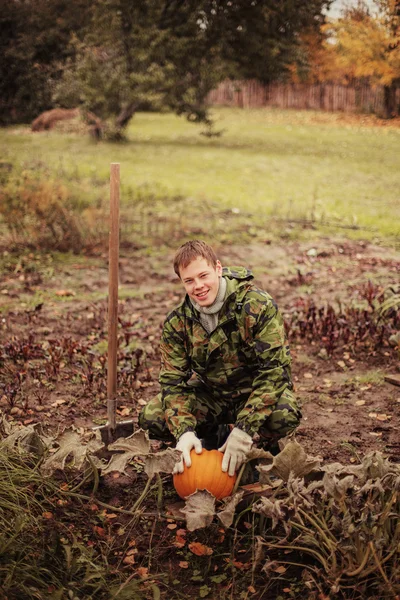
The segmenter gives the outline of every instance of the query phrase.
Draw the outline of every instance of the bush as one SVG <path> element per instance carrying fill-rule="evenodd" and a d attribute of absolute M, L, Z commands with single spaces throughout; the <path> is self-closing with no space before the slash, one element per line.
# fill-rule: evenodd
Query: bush
<path fill-rule="evenodd" d="M 36 176 L 32 171 L 27 171 L 16 177 L 10 178 L 0 193 L 0 211 L 9 236 L 11 244 L 27 245 L 35 249 L 53 250 L 79 252 L 84 248 L 96 242 L 97 230 L 94 234 L 90 227 L 93 223 L 93 215 L 91 210 L 84 207 L 78 207 L 78 200 L 72 196 L 70 191 L 62 182 L 41 176 Z M 97 215 L 96 222 L 104 221 L 104 213 L 101 218 Z"/>

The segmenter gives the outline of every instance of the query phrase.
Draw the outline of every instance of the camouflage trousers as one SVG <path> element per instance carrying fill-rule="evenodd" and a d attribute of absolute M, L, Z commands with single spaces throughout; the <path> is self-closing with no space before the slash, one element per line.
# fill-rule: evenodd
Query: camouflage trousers
<path fill-rule="evenodd" d="M 202 386 L 198 384 L 193 386 L 196 398 L 193 413 L 197 421 L 196 432 L 199 438 L 208 438 L 216 433 L 220 425 L 236 423 L 236 415 L 240 412 L 247 400 L 248 396 L 241 400 L 233 402 L 228 402 L 224 399 L 215 398 Z M 278 402 L 274 407 L 273 412 L 268 416 L 258 432 L 261 444 L 267 446 L 274 443 L 279 439 L 291 433 L 298 427 L 301 417 L 301 413 L 293 394 L 284 392 Z M 167 426 L 162 405 L 161 393 L 148 402 L 139 415 L 139 424 L 141 428 L 149 432 L 150 438 L 165 441 L 173 441 L 174 439 Z"/>

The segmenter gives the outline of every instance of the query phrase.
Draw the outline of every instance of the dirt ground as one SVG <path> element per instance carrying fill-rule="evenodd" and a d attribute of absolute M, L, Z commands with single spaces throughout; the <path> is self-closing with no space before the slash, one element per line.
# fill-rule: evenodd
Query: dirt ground
<path fill-rule="evenodd" d="M 331 238 L 321 238 L 310 243 L 289 241 L 255 243 L 244 246 L 231 245 L 218 248 L 223 264 L 248 266 L 253 270 L 257 283 L 275 298 L 287 321 L 292 354 L 295 390 L 303 406 L 303 418 L 296 437 L 309 453 L 328 461 L 353 462 L 368 451 L 379 450 L 396 462 L 400 459 L 399 424 L 400 388 L 385 381 L 385 376 L 400 374 L 398 345 L 387 341 L 400 327 L 396 319 L 378 342 L 362 329 L 359 319 L 369 319 L 374 299 L 379 299 L 386 290 L 398 287 L 400 268 L 400 253 L 368 242 Z M 53 257 L 26 253 L 18 257 L 3 251 L 0 287 L 0 408 L 8 417 L 25 424 L 39 422 L 52 429 L 62 429 L 72 425 L 81 429 L 105 422 L 106 416 L 107 265 L 107 255 L 87 257 Z M 118 419 L 137 418 L 138 411 L 159 389 L 157 378 L 159 365 L 158 341 L 164 317 L 182 298 L 182 288 L 171 267 L 173 251 L 151 252 L 121 250 L 120 268 Z M 298 329 L 296 318 L 310 307 L 310 303 L 321 309 L 330 305 L 338 313 L 343 312 L 360 333 L 348 339 L 338 336 L 327 350 L 327 336 L 307 334 Z"/>

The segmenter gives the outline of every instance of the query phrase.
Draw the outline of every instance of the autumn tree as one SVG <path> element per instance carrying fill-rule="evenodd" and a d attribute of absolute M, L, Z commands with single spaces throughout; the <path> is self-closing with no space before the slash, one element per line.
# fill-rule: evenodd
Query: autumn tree
<path fill-rule="evenodd" d="M 324 26 L 324 31 L 328 36 L 324 44 L 325 53 L 323 57 L 324 77 L 339 79 L 347 81 L 362 80 L 367 80 L 373 84 L 382 85 L 384 90 L 384 117 L 389 118 L 397 114 L 396 97 L 396 89 L 400 84 L 400 3 L 395 0 L 376 0 L 373 11 L 361 0 L 356 7 L 346 10 L 343 17 Z"/>

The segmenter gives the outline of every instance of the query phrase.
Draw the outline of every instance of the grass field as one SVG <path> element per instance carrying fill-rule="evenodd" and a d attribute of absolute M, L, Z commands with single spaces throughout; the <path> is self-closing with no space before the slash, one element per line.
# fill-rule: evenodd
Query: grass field
<path fill-rule="evenodd" d="M 219 108 L 213 111 L 217 130 L 223 130 L 222 136 L 210 138 L 200 134 L 204 126 L 191 124 L 181 118 L 168 114 L 140 113 L 133 118 L 128 131 L 128 141 L 122 144 L 94 143 L 89 138 L 75 134 L 55 132 L 33 134 L 25 128 L 0 130 L 0 144 L 3 160 L 11 162 L 17 169 L 44 168 L 62 179 L 66 179 L 91 201 L 106 194 L 110 162 L 121 162 L 122 202 L 129 203 L 129 190 L 144 187 L 158 195 L 180 195 L 198 200 L 205 199 L 214 205 L 291 219 L 314 219 L 319 223 L 327 222 L 360 227 L 353 235 L 394 241 L 400 232 L 400 162 L 399 157 L 400 127 L 396 126 L 378 126 L 360 117 L 345 118 L 316 112 L 284 111 L 271 109 L 247 110 Z"/>

